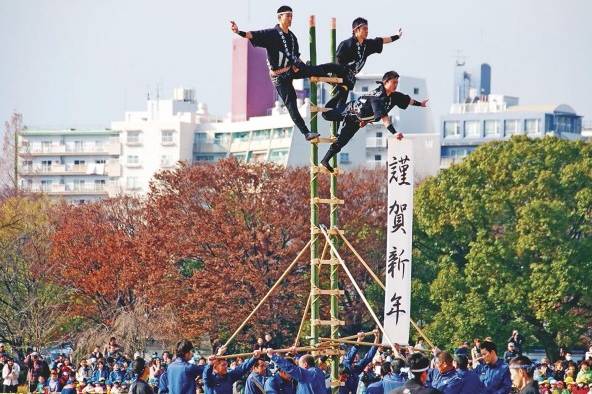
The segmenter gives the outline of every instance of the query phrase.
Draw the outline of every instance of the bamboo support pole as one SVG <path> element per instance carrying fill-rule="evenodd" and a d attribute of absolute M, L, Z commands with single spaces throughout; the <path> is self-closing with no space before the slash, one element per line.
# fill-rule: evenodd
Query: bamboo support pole
<path fill-rule="evenodd" d="M 335 229 L 338 225 L 338 212 L 337 183 L 337 177 L 335 173 L 330 174 L 330 197 L 331 201 L 330 208 L 330 229 Z M 336 63 L 336 18 L 331 18 L 330 29 L 330 50 L 331 62 Z M 339 264 L 330 264 L 330 289 L 335 290 L 339 289 Z M 339 320 L 339 299 L 337 294 L 330 295 L 330 314 L 331 320 Z M 331 377 L 332 381 L 338 381 L 339 377 L 339 358 L 335 355 L 332 356 L 331 371 Z M 334 339 L 339 336 L 339 326 L 333 324 L 330 328 L 330 336 Z M 337 132 L 337 122 L 332 122 L 331 133 L 331 137 L 336 138 Z M 331 163 L 332 167 L 337 169 L 337 157 L 333 156 Z M 334 243 L 339 237 L 334 234 L 330 236 Z M 339 387 L 332 387 L 332 393 L 337 394 Z M 331 260 L 335 257 L 333 251 L 331 251 Z"/>
<path fill-rule="evenodd" d="M 314 262 L 318 257 L 318 234 L 314 232 L 314 228 L 318 227 L 319 221 L 319 210 L 318 205 L 315 201 L 318 196 L 318 174 L 313 171 L 312 167 L 318 166 L 318 145 L 311 142 L 311 162 L 310 183 L 311 239 L 310 243 L 311 273 L 310 281 L 311 289 L 319 287 L 319 276 L 318 267 Z M 316 65 L 316 26 L 314 15 L 309 18 L 310 65 Z M 311 321 L 319 318 L 320 313 L 319 296 L 311 296 L 310 313 L 310 317 Z M 311 81 L 310 88 L 310 103 L 312 107 L 317 105 L 317 84 Z M 310 330 L 311 346 L 318 343 L 319 330 L 318 326 L 311 324 Z M 317 117 L 312 117 L 310 121 L 310 128 L 311 132 L 317 132 Z"/>
<path fill-rule="evenodd" d="M 372 277 L 377 284 L 385 291 L 386 287 L 365 261 L 358 253 L 350 242 L 346 239 L 344 235 L 340 232 L 339 234 L 343 241 L 366 269 Z M 434 345 L 420 327 L 416 323 L 413 319 L 409 319 L 412 325 L 423 339 L 427 342 L 432 349 L 435 347 Z"/>
<path fill-rule="evenodd" d="M 336 347 L 336 345 L 330 344 L 325 342 L 315 346 L 310 346 L 290 348 L 274 349 L 273 350 L 274 353 L 284 354 L 285 353 L 289 353 L 293 351 L 300 352 L 316 351 L 328 349 Z M 254 352 L 247 353 L 240 353 L 236 354 L 215 356 L 215 359 L 228 359 L 240 357 L 250 357 L 254 356 Z"/>
<path fill-rule="evenodd" d="M 349 270 L 335 247 L 331 242 L 331 240 L 327 234 L 325 226 L 320 226 L 321 231 L 328 243 L 330 247 L 333 251 L 357 292 L 367 308 L 372 317 L 381 331 L 384 337 L 391 346 L 397 357 L 400 356 L 393 343 L 390 339 L 386 333 L 384 328 L 382 324 L 374 312 L 368 301 Z"/>
<path fill-rule="evenodd" d="M 279 285 L 281 282 L 288 274 L 298 262 L 301 257 L 307 249 L 311 244 L 311 241 L 309 241 L 298 254 L 296 257 L 284 272 L 278 279 L 275 283 L 268 291 L 266 295 L 260 301 L 250 314 L 247 317 L 243 322 L 235 331 L 223 346 L 227 347 L 230 342 L 231 342 L 263 304 L 272 293 Z"/>

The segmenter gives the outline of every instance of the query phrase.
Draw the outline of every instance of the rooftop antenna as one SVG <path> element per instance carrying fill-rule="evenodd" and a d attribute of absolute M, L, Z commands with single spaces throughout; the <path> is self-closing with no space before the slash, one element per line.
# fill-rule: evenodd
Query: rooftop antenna
<path fill-rule="evenodd" d="M 461 67 L 466 65 L 466 56 L 462 55 L 462 51 L 461 50 L 457 50 L 456 52 L 455 59 L 455 64 L 457 67 Z"/>

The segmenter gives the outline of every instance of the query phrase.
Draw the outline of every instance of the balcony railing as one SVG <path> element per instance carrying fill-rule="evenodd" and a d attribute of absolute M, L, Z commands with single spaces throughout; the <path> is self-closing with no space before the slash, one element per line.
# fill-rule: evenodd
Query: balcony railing
<path fill-rule="evenodd" d="M 32 166 L 28 165 L 20 168 L 21 175 L 31 176 L 38 175 L 104 175 L 117 176 L 114 165 L 108 164 L 83 164 L 81 165 L 53 165 L 49 166 L 45 165 L 38 166 Z"/>
<path fill-rule="evenodd" d="M 45 193 L 51 195 L 84 194 L 107 194 L 108 190 L 107 185 L 102 183 L 96 184 L 88 183 L 90 184 L 45 184 L 35 183 L 33 184 L 25 185 L 22 191 L 36 193 Z"/>
<path fill-rule="evenodd" d="M 113 143 L 109 144 L 66 144 L 44 145 L 21 145 L 19 148 L 19 154 L 24 155 L 81 155 L 98 154 L 119 155 L 121 149 L 119 143 Z"/>

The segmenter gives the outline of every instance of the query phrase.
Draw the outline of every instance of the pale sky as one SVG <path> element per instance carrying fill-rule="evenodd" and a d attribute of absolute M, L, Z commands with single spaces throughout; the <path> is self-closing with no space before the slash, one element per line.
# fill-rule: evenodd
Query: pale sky
<path fill-rule="evenodd" d="M 402 40 L 384 47 L 383 54 L 370 56 L 363 72 L 380 74 L 392 68 L 403 75 L 426 78 L 435 120 L 448 111 L 452 96 L 454 59 L 459 50 L 473 66 L 487 61 L 492 67 L 492 92 L 520 97 L 521 104 L 565 103 L 571 106 L 588 120 L 592 120 L 592 0 L 452 0 L 392 1 L 306 0 L 290 1 L 260 0 L 241 1 L 155 0 L 0 0 L 0 121 L 8 120 L 13 109 L 22 112 L 25 124 L 31 127 L 109 127 L 111 120 L 122 120 L 124 111 L 143 110 L 148 89 L 154 94 L 158 84 L 161 98 L 171 98 L 173 88 L 179 86 L 195 88 L 197 100 L 207 103 L 211 113 L 224 116 L 230 109 L 231 38 L 228 20 L 235 19 L 242 30 L 254 30 L 273 26 L 276 22 L 275 10 L 284 3 L 294 8 L 293 32 L 298 36 L 304 60 L 308 60 L 308 15 L 317 15 L 318 61 L 329 61 L 329 19 L 337 17 L 338 41 L 349 37 L 352 20 L 359 15 L 369 19 L 370 37 L 391 35 L 401 26 L 405 32 Z"/>

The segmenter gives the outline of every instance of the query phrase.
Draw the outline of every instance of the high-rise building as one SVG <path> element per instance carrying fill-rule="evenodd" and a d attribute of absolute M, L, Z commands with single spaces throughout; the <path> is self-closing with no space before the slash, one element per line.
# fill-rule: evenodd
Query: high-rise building
<path fill-rule="evenodd" d="M 234 121 L 244 121 L 255 116 L 262 116 L 267 115 L 269 110 L 273 107 L 275 101 L 276 93 L 269 76 L 269 70 L 267 64 L 267 58 L 265 49 L 253 47 L 249 40 L 239 37 L 235 37 L 232 42 L 233 53 L 232 58 L 232 77 L 231 100 L 231 119 Z"/>
<path fill-rule="evenodd" d="M 118 131 L 107 129 L 79 130 L 74 129 L 58 130 L 34 130 L 22 129 L 19 134 L 19 177 L 21 189 L 28 192 L 40 192 L 45 193 L 52 197 L 59 197 L 71 202 L 78 203 L 93 201 L 118 194 L 119 190 L 118 185 L 121 173 L 119 158 L 121 151 Z"/>

